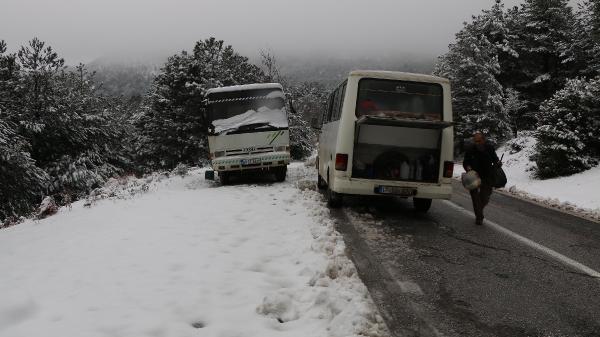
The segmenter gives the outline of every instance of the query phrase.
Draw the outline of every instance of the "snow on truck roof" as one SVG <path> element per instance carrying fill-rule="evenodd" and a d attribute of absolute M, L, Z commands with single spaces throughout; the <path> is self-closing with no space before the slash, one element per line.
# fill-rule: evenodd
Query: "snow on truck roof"
<path fill-rule="evenodd" d="M 361 70 L 350 71 L 350 76 L 378 78 L 409 81 L 422 82 L 445 83 L 449 83 L 448 79 L 431 75 L 411 73 L 392 71 Z"/>
<path fill-rule="evenodd" d="M 283 90 L 282 84 L 276 83 L 254 83 L 256 84 L 237 85 L 224 87 L 214 88 L 207 90 L 206 95 L 217 93 L 231 92 L 240 91 L 250 90 L 271 89 L 276 89 Z"/>

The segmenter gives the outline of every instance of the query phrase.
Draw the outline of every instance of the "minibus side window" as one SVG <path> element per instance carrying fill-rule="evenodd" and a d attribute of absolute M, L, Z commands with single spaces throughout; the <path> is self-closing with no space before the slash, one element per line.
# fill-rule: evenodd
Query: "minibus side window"
<path fill-rule="evenodd" d="M 329 96 L 328 100 L 327 109 L 325 113 L 325 115 L 324 122 L 327 123 L 331 121 L 333 111 L 334 99 L 335 92 L 334 92 Z"/>
<path fill-rule="evenodd" d="M 346 88 L 346 83 L 348 82 L 344 82 L 342 86 L 338 89 L 338 92 L 336 104 L 334 108 L 333 120 L 337 120 L 336 121 L 340 119 L 343 106 L 343 102 L 345 94 Z"/>

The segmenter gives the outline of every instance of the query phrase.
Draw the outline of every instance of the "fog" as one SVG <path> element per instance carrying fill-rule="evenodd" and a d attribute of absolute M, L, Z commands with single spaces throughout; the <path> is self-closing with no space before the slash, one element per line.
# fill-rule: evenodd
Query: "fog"
<path fill-rule="evenodd" d="M 432 57 L 444 52 L 463 22 L 493 4 L 494 0 L 348 0 L 344 1 L 324 0 L 219 0 L 94 0 L 0 0 L 2 15 L 0 22 L 0 39 L 6 40 L 12 52 L 35 36 L 49 43 L 68 63 L 87 62 L 103 57 L 134 60 L 167 56 L 184 49 L 191 50 L 195 41 L 212 36 L 222 39 L 239 51 L 252 57 L 261 49 L 269 48 L 277 55 L 297 56 L 364 57 L 379 57 L 399 54 L 404 55 Z M 506 7 L 517 5 L 519 0 L 504 0 Z"/>

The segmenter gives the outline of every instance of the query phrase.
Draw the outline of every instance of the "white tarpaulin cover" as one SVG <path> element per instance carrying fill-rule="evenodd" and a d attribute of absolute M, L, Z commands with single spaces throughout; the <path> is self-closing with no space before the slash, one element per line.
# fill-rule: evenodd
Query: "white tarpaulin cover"
<path fill-rule="evenodd" d="M 288 127 L 287 115 L 283 109 L 272 109 L 265 107 L 261 107 L 256 110 L 249 110 L 242 114 L 225 119 L 214 120 L 212 123 L 215 128 L 215 134 L 226 134 L 230 131 L 236 130 L 241 126 L 260 123 L 268 123 L 269 126 L 280 128 Z"/>

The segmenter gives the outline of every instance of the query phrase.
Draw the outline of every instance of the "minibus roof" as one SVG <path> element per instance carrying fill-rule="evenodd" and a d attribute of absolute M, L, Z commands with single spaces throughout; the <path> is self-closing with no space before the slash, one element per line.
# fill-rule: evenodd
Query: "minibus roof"
<path fill-rule="evenodd" d="M 445 78 L 430 75 L 422 74 L 411 73 L 391 71 L 360 70 L 350 71 L 350 76 L 361 77 L 377 78 L 386 79 L 399 80 L 419 82 L 442 83 L 449 83 L 449 80 Z"/>
<path fill-rule="evenodd" d="M 224 87 L 214 88 L 207 90 L 206 95 L 217 93 L 231 92 L 240 91 L 254 90 L 267 89 L 276 89 L 283 90 L 282 84 L 277 83 L 254 83 L 256 84 L 251 84 L 231 86 Z"/>

